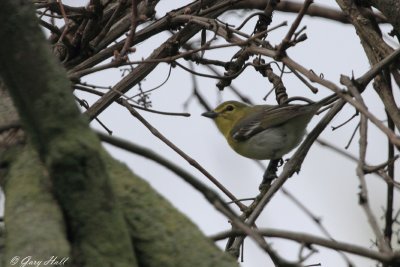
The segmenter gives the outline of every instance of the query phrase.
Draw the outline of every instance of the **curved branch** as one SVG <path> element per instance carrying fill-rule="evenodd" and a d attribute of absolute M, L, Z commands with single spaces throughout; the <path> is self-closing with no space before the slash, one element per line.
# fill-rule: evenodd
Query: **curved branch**
<path fill-rule="evenodd" d="M 386 263 L 390 263 L 394 264 L 400 262 L 400 253 L 383 253 L 375 251 L 356 245 L 348 243 L 335 241 L 304 233 L 300 233 L 269 228 L 267 229 L 258 229 L 257 232 L 267 237 L 271 237 L 280 238 L 291 240 L 304 244 L 305 243 L 310 245 L 313 244 L 321 246 L 335 250 L 340 251 L 346 252 L 365 257 Z M 236 236 L 243 236 L 245 233 L 239 230 L 234 230 L 230 231 L 227 231 L 216 234 L 209 237 L 215 241 L 221 240 L 229 237 Z"/>
<path fill-rule="evenodd" d="M 330 8 L 322 6 L 323 5 L 314 4 L 307 10 L 306 15 L 313 17 L 318 17 L 343 23 L 349 24 L 350 22 L 347 16 L 341 11 L 337 9 Z M 303 5 L 302 3 L 291 1 L 281 1 L 276 7 L 277 12 L 278 11 L 292 13 L 299 13 Z M 244 8 L 251 9 L 258 9 L 263 10 L 266 5 L 266 1 L 262 0 L 247 0 L 233 6 L 236 9 L 240 9 Z M 377 13 L 373 13 L 378 23 L 388 23 L 384 15 Z"/>

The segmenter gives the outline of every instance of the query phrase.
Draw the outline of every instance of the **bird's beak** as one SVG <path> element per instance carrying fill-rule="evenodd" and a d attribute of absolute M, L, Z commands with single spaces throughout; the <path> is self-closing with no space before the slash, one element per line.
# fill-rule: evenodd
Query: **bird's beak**
<path fill-rule="evenodd" d="M 201 115 L 205 117 L 207 117 L 213 119 L 217 117 L 218 115 L 218 113 L 214 111 L 208 111 L 201 114 Z"/>

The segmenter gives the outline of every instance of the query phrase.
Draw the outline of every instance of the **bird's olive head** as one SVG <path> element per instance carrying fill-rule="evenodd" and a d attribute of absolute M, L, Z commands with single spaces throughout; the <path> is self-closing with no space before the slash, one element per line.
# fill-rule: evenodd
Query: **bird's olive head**
<path fill-rule="evenodd" d="M 249 106 L 243 103 L 236 101 L 227 101 L 217 106 L 214 110 L 203 113 L 202 116 L 204 116 L 213 119 L 217 125 L 219 129 L 224 135 L 228 134 L 229 130 L 231 129 L 233 124 L 241 118 L 245 114 L 247 109 Z"/>

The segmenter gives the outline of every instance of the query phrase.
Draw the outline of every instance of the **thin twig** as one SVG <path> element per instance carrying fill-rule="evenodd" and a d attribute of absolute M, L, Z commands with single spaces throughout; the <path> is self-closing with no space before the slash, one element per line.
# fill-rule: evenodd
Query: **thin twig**
<path fill-rule="evenodd" d="M 63 0 L 57 0 L 57 2 L 59 5 L 61 12 L 62 16 L 64 20 L 65 25 L 69 24 L 68 23 L 67 15 L 64 8 L 62 1 Z"/>
<path fill-rule="evenodd" d="M 282 186 L 282 193 L 284 194 L 297 206 L 314 221 L 323 234 L 331 240 L 336 242 L 336 241 L 324 226 L 321 221 L 321 218 L 318 217 L 313 214 L 305 205 L 286 189 Z M 353 265 L 348 257 L 340 250 L 338 250 L 338 252 L 342 258 L 346 261 L 348 266 L 353 266 Z"/>
<path fill-rule="evenodd" d="M 359 157 L 358 164 L 356 170 L 357 175 L 359 179 L 360 183 L 359 203 L 362 207 L 367 217 L 369 223 L 374 233 L 377 240 L 377 246 L 381 252 L 389 253 L 391 251 L 390 247 L 386 241 L 380 229 L 378 222 L 373 213 L 369 204 L 368 190 L 363 169 L 366 163 L 365 164 L 367 145 L 367 125 L 368 121 L 366 116 L 363 114 L 361 114 L 360 119 L 360 128 L 359 151 Z M 364 104 L 363 100 L 360 94 L 355 89 L 353 92 L 354 96 L 359 103 Z"/>
<path fill-rule="evenodd" d="M 129 36 L 127 37 L 124 45 L 120 53 L 120 58 L 124 57 L 131 46 L 135 37 L 136 30 L 137 26 L 138 18 L 137 1 L 135 0 L 130 0 L 132 1 L 131 6 L 132 7 L 131 24 Z"/>
<path fill-rule="evenodd" d="M 123 105 L 127 108 L 132 115 L 136 118 L 154 135 L 162 141 L 182 157 L 191 165 L 197 169 L 202 173 L 215 185 L 233 201 L 242 211 L 246 211 L 247 207 L 237 200 L 237 198 L 228 190 L 215 178 L 198 163 L 192 158 L 180 149 L 170 141 L 148 122 L 125 100 L 122 100 Z"/>
<path fill-rule="evenodd" d="M 68 20 L 67 15 L 64 9 L 64 7 L 62 3 L 62 0 L 57 0 L 57 2 L 59 5 L 62 15 L 65 24 L 64 29 L 62 33 L 59 38 L 58 42 L 62 42 L 62 41 L 68 30 L 69 29 L 68 24 Z"/>
<path fill-rule="evenodd" d="M 393 213 L 394 191 L 394 187 L 393 183 L 388 183 L 387 186 L 386 210 L 385 215 L 385 224 L 384 235 L 389 245 L 390 247 L 391 245 L 392 235 L 393 231 L 392 227 L 393 227 Z M 389 139 L 388 142 L 388 163 L 389 161 L 387 173 L 389 177 L 393 182 L 394 180 L 394 161 L 390 161 L 395 157 L 394 154 L 394 148 L 393 143 L 392 145 Z M 393 131 L 395 126 L 393 121 L 388 113 L 387 112 L 388 124 L 389 128 Z"/>
<path fill-rule="evenodd" d="M 264 12 L 259 11 L 261 12 L 257 12 L 250 14 L 247 18 L 246 17 L 243 21 L 239 26 L 234 29 L 236 30 L 241 30 L 250 19 L 258 15 L 264 15 Z"/>
<path fill-rule="evenodd" d="M 284 38 L 281 43 L 278 47 L 277 51 L 277 55 L 279 56 L 287 49 L 292 37 L 292 36 L 295 32 L 308 9 L 311 4 L 312 4 L 313 0 L 306 0 L 303 5 L 296 18 L 289 30 L 287 34 Z"/>
<path fill-rule="evenodd" d="M 152 113 L 163 115 L 173 116 L 177 116 L 190 117 L 191 115 L 190 113 L 172 112 L 161 111 L 152 109 L 146 108 L 142 106 L 137 105 L 130 103 L 129 103 L 132 107 L 145 111 Z M 90 93 L 100 96 L 102 96 L 105 94 L 104 93 L 96 91 L 96 90 L 90 88 L 86 88 L 85 86 L 78 85 L 74 85 L 74 88 L 78 90 L 84 91 Z M 122 99 L 120 98 L 114 101 L 122 106 Z M 122 96 L 127 98 L 129 98 L 124 95 Z"/>
<path fill-rule="evenodd" d="M 386 168 L 387 166 L 389 169 L 390 165 L 393 165 L 395 161 L 399 158 L 399 155 L 395 155 L 393 154 L 393 157 L 388 159 L 388 160 L 381 164 L 380 164 L 373 166 L 366 166 L 364 167 L 364 171 L 366 174 L 371 173 L 377 172 Z M 391 184 L 394 184 L 395 181 L 392 181 Z M 390 157 L 392 154 L 392 153 L 390 153 Z"/>
<path fill-rule="evenodd" d="M 345 147 L 345 149 L 348 149 L 350 146 L 356 134 L 358 129 L 359 129 L 360 125 L 360 123 L 358 123 L 356 127 L 354 129 L 351 136 L 350 137 L 348 142 Z"/>
<path fill-rule="evenodd" d="M 312 85 L 301 75 L 294 69 L 291 69 L 292 73 L 302 82 L 315 94 L 318 93 L 318 88 L 317 88 Z"/>
<path fill-rule="evenodd" d="M 89 104 L 84 100 L 77 98 L 79 97 L 74 96 L 76 101 L 80 104 L 80 106 L 84 107 L 87 110 L 89 108 Z M 112 130 L 111 130 L 102 122 L 97 118 L 94 119 L 99 123 L 102 128 L 103 126 L 103 129 L 107 131 L 107 133 L 111 135 L 113 133 Z"/>
<path fill-rule="evenodd" d="M 186 67 L 178 62 L 173 63 L 175 64 L 184 70 L 188 72 L 198 76 L 210 78 L 215 79 L 230 79 L 238 77 L 248 66 L 252 66 L 251 65 L 250 63 L 246 64 L 237 72 L 230 75 L 228 75 L 221 77 L 213 75 L 206 74 L 197 72 Z"/>
<path fill-rule="evenodd" d="M 169 80 L 171 74 L 172 68 L 172 67 L 170 64 L 169 70 L 167 76 L 164 81 L 160 83 L 160 84 L 150 89 L 148 89 L 144 91 L 129 97 L 129 98 L 126 99 L 129 100 L 130 100 L 136 97 L 137 97 L 142 94 L 147 94 L 160 88 Z"/>
<path fill-rule="evenodd" d="M 354 114 L 348 119 L 342 123 L 336 126 L 332 126 L 331 128 L 333 132 L 334 131 L 348 123 L 357 116 L 360 114 L 356 111 L 355 114 Z"/>

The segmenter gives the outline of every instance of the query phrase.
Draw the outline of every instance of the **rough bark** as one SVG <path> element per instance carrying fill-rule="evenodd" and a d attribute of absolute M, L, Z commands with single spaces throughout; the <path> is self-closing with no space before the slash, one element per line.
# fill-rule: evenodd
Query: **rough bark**
<path fill-rule="evenodd" d="M 3 1 L 0 11 L 0 63 L 0 73 L 7 87 L 18 111 L 23 125 L 51 178 L 55 196 L 62 209 L 66 221 L 68 238 L 71 242 L 73 262 L 81 266 L 136 266 L 133 248 L 121 210 L 110 187 L 109 180 L 103 161 L 99 155 L 101 148 L 99 140 L 90 130 L 87 121 L 81 116 L 70 91 L 70 85 L 65 72 L 51 54 L 49 47 L 40 29 L 31 3 L 27 1 Z"/>
<path fill-rule="evenodd" d="M 0 74 L 15 103 L 29 141 L 18 127 L 0 133 L 0 182 L 6 194 L 5 220 L 6 224 L 6 256 L 2 263 L 9 264 L 10 258 L 16 255 L 37 257 L 41 260 L 47 259 L 49 254 L 59 257 L 70 257 L 69 263 L 78 266 L 237 266 L 236 261 L 221 251 L 199 231 L 197 227 L 175 209 L 146 183 L 104 152 L 97 138 L 90 130 L 87 122 L 79 112 L 73 100 L 65 73 L 54 59 L 40 32 L 33 11 L 23 2 L 10 1 L 5 2 L 0 10 L 0 38 L 5 41 L 0 44 Z M 0 90 L 2 99 L 7 99 L 7 108 L 0 110 L 0 128 L 19 120 L 4 91 Z M 19 133 L 16 142 L 9 142 L 11 134 Z"/>
<path fill-rule="evenodd" d="M 7 266 L 14 257 L 18 256 L 20 260 L 30 256 L 34 260 L 49 259 L 56 254 L 59 259 L 69 257 L 70 247 L 66 237 L 65 226 L 62 213 L 51 192 L 51 181 L 43 165 L 39 160 L 37 154 L 32 147 L 26 145 L 25 135 L 22 130 L 16 127 L 19 123 L 18 115 L 6 90 L 0 78 L 0 127 L 5 127 L 0 133 L 0 184 L 6 197 L 4 218 L 7 225 L 5 240 L 1 239 L 2 245 L 7 244 L 2 254 L 2 266 Z M 4 233 L 2 228 L 2 237 Z"/>
<path fill-rule="evenodd" d="M 5 212 L 4 216 L 6 228 L 5 245 L 6 243 L 3 259 L 3 266 L 8 266 L 15 257 L 19 257 L 20 261 L 32 256 L 31 260 L 49 260 L 52 256 L 56 256 L 60 260 L 69 257 L 70 247 L 66 236 L 65 225 L 60 207 L 56 203 L 50 189 L 51 185 L 50 179 L 43 166 L 39 160 L 35 151 L 29 146 L 22 145 L 13 147 L 3 154 L 0 160 L 10 162 L 10 164 L 7 174 L 1 178 L 1 185 L 4 190 L 6 199 Z"/>

